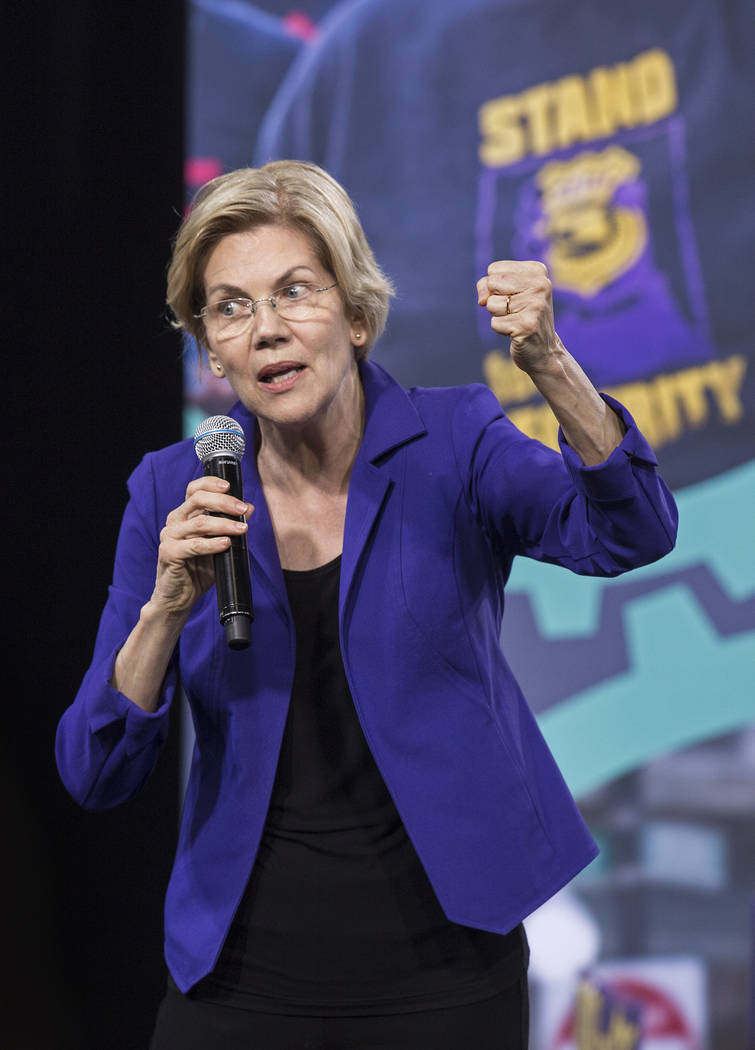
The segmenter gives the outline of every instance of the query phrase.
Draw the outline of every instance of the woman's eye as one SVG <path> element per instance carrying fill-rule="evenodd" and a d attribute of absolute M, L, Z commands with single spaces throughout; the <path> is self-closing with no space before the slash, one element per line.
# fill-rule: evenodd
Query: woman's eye
<path fill-rule="evenodd" d="M 212 316 L 220 320 L 228 320 L 239 319 L 249 312 L 248 302 L 244 300 L 239 300 L 233 299 L 219 301 L 213 304 L 210 312 Z"/>
<path fill-rule="evenodd" d="M 278 297 L 290 300 L 295 300 L 303 298 L 309 293 L 309 286 L 301 283 L 287 285 L 279 291 Z"/>

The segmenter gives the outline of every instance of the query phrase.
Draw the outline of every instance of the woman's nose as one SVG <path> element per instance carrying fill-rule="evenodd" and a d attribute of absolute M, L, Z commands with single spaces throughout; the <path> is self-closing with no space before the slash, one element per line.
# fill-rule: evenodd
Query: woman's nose
<path fill-rule="evenodd" d="M 267 298 L 256 301 L 253 328 L 253 342 L 256 348 L 263 348 L 273 343 L 279 343 L 288 339 L 290 335 L 290 331 L 278 313 L 272 300 Z"/>

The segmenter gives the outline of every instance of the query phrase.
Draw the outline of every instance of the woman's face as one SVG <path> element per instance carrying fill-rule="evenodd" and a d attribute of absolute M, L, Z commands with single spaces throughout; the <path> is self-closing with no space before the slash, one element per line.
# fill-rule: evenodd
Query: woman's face
<path fill-rule="evenodd" d="M 284 320 L 268 301 L 258 304 L 250 329 L 224 342 L 207 333 L 208 353 L 214 376 L 225 376 L 244 405 L 264 424 L 291 427 L 339 422 L 359 405 L 359 382 L 353 348 L 361 325 L 348 319 L 337 287 L 311 296 L 312 310 L 305 319 Z M 286 226 L 266 225 L 223 237 L 210 254 L 204 272 L 205 304 L 231 298 L 262 299 L 285 286 L 302 281 L 322 289 L 336 280 L 322 265 L 309 238 L 300 231 Z"/>

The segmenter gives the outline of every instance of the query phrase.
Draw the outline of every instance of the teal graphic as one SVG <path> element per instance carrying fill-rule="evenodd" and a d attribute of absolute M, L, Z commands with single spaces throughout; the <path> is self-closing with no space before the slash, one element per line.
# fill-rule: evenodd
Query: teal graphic
<path fill-rule="evenodd" d="M 665 586 L 642 591 L 622 606 L 622 623 L 628 657 L 628 669 L 543 711 L 538 720 L 573 792 L 578 796 L 594 789 L 660 755 L 755 723 L 755 602 L 755 560 L 752 549 L 755 514 L 755 460 L 746 465 L 678 493 L 680 528 L 677 548 L 669 557 L 632 574 L 633 584 L 665 581 Z M 551 641 L 590 636 L 599 630 L 603 595 L 619 581 L 578 578 L 523 559 L 516 561 L 508 590 L 526 593 L 533 606 L 539 630 Z M 722 631 L 722 615 L 689 584 L 693 570 L 705 565 L 738 615 L 738 626 Z"/>

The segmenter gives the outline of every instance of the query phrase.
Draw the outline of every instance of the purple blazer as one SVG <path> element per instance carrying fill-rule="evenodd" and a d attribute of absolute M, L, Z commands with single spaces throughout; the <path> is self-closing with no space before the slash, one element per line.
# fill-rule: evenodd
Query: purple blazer
<path fill-rule="evenodd" d="M 404 390 L 376 363 L 360 367 L 366 396 L 366 428 L 350 481 L 343 547 L 339 604 L 341 648 L 348 681 L 365 737 L 444 911 L 456 923 L 503 933 L 511 929 L 592 860 L 597 851 L 499 646 L 505 587 L 514 555 L 525 555 L 590 575 L 610 576 L 660 558 L 674 546 L 677 509 L 655 470 L 655 456 L 625 410 L 611 402 L 627 423 L 627 435 L 605 463 L 587 468 L 566 444 L 560 455 L 517 431 L 486 386 Z M 167 733 L 168 713 L 179 675 L 193 713 L 196 741 L 165 913 L 166 961 L 182 992 L 212 970 L 252 869 L 269 803 L 294 674 L 295 634 L 273 532 L 254 460 L 254 418 L 239 404 L 232 411 L 250 439 L 242 467 L 245 497 L 255 505 L 248 533 L 255 615 L 250 649 L 230 652 L 218 620 L 214 588 L 197 603 L 178 643 L 156 713 L 146 713 L 109 685 L 114 659 L 153 589 L 160 530 L 169 511 L 182 502 L 187 483 L 202 472 L 189 439 L 146 456 L 129 480 L 130 497 L 119 536 L 114 573 L 90 665 L 74 703 L 61 716 L 56 743 L 57 768 L 69 792 L 82 806 L 96 811 L 134 797 L 149 776 Z"/>

